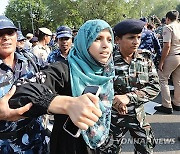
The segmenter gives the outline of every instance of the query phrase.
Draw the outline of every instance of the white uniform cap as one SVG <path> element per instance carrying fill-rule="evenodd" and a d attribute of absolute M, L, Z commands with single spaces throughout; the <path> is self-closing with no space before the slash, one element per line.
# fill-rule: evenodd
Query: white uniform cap
<path fill-rule="evenodd" d="M 33 37 L 33 34 L 32 33 L 28 33 L 26 36 L 28 39 L 28 37 L 31 38 Z"/>
<path fill-rule="evenodd" d="M 40 31 L 47 35 L 51 36 L 52 34 L 52 32 L 47 28 L 43 27 L 38 29 L 40 30 Z"/>

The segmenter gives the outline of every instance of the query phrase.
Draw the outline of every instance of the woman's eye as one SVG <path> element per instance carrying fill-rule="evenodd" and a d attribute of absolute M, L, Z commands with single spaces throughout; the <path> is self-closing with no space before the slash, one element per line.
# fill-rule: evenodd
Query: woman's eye
<path fill-rule="evenodd" d="M 108 42 L 111 42 L 112 40 L 112 38 L 108 39 Z"/>
<path fill-rule="evenodd" d="M 94 40 L 96 41 L 101 39 L 102 38 L 98 37 Z"/>

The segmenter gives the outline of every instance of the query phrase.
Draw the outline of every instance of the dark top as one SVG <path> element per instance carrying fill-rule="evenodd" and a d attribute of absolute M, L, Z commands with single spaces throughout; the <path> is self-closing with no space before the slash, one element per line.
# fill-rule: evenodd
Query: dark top
<path fill-rule="evenodd" d="M 47 66 L 37 74 L 36 80 L 38 79 L 41 84 L 35 83 L 26 84 L 28 83 L 21 82 L 21 86 L 17 88 L 15 95 L 12 98 L 9 102 L 11 107 L 15 108 L 18 107 L 22 106 L 28 103 L 32 101 L 33 105 L 29 111 L 24 114 L 27 116 L 36 116 L 41 115 L 47 113 L 47 109 L 49 105 L 52 100 L 57 94 L 70 96 L 72 95 L 70 82 L 69 77 L 70 79 L 68 64 L 63 62 L 57 62 Z M 88 146 L 86 144 L 81 135 L 79 138 L 75 138 L 70 135 L 65 131 L 64 132 L 63 126 L 68 116 L 66 115 L 55 115 L 54 119 L 55 119 L 54 125 L 53 128 L 51 135 L 50 145 L 51 153 L 54 154 L 90 154 L 92 153 L 97 154 L 96 150 L 90 150 Z M 35 78 L 30 80 L 34 80 L 35 82 Z"/>

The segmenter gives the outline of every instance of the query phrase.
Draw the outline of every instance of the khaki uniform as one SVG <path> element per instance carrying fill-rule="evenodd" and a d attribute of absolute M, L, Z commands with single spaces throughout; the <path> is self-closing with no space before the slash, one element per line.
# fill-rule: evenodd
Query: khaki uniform
<path fill-rule="evenodd" d="M 175 106 L 180 106 L 180 25 L 176 20 L 168 25 L 166 25 L 163 29 L 163 42 L 171 42 L 170 52 L 169 53 L 164 62 L 163 69 L 163 71 L 159 71 L 158 73 L 159 75 L 161 88 L 162 100 L 162 104 L 163 106 L 168 108 L 172 108 L 170 92 L 168 84 L 168 80 L 172 74 L 172 78 L 174 87 L 174 99 L 172 100 Z"/>

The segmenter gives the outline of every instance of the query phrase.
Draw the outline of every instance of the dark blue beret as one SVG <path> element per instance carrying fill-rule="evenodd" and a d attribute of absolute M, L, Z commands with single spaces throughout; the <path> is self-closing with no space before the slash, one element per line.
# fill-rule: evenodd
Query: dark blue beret
<path fill-rule="evenodd" d="M 31 43 L 38 42 L 38 38 L 37 37 L 33 37 L 29 42 Z"/>
<path fill-rule="evenodd" d="M 138 19 L 126 19 L 128 20 L 123 20 L 123 21 L 114 26 L 113 30 L 115 34 L 115 36 L 120 36 L 124 35 L 128 33 L 138 34 L 141 33 L 143 28 L 145 24 L 146 23 Z"/>

